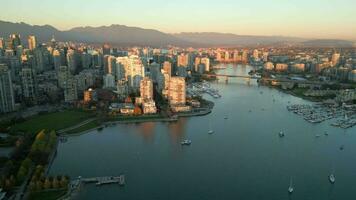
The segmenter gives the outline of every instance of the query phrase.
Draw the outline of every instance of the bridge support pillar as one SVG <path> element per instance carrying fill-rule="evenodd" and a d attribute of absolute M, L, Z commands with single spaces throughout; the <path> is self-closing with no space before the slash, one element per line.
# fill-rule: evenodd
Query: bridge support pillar
<path fill-rule="evenodd" d="M 228 83 L 228 76 L 226 76 L 225 79 L 225 83 Z"/>

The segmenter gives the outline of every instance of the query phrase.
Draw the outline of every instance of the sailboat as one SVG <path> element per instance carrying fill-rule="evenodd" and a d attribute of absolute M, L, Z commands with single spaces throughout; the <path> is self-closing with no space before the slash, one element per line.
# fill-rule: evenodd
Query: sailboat
<path fill-rule="evenodd" d="M 292 177 L 290 180 L 290 185 L 288 189 L 288 193 L 291 194 L 293 193 L 294 189 L 292 181 Z"/>
<path fill-rule="evenodd" d="M 331 184 L 334 184 L 335 182 L 335 178 L 334 174 L 330 174 L 329 176 L 329 180 Z"/>
<path fill-rule="evenodd" d="M 209 129 L 208 133 L 211 134 L 215 133 L 214 132 L 214 131 L 211 126 L 211 121 L 209 121 Z"/>

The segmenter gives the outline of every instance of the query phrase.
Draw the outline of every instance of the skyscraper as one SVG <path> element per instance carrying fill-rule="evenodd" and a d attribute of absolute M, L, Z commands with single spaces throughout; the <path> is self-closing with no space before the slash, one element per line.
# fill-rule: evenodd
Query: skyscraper
<path fill-rule="evenodd" d="M 22 88 L 23 96 L 25 99 L 27 101 L 31 103 L 36 103 L 37 97 L 37 90 L 36 86 L 35 73 L 33 69 L 26 67 L 27 68 L 22 68 L 21 73 Z"/>
<path fill-rule="evenodd" d="M 30 50 L 32 50 L 36 48 L 37 46 L 37 44 L 36 37 L 32 35 L 28 36 L 28 45 Z"/>
<path fill-rule="evenodd" d="M 74 50 L 73 49 L 69 49 L 67 52 L 67 59 L 68 69 L 70 73 L 71 71 L 71 74 L 74 74 L 76 72 L 77 68 L 76 54 Z"/>
<path fill-rule="evenodd" d="M 3 113 L 11 112 L 15 110 L 14 94 L 13 89 L 12 82 L 11 78 L 10 71 L 6 65 L 2 64 L 0 64 L 0 112 Z"/>
<path fill-rule="evenodd" d="M 145 77 L 141 80 L 140 85 L 140 97 L 143 99 L 153 99 L 153 82 L 150 78 L 146 77 Z"/>
<path fill-rule="evenodd" d="M 334 53 L 332 56 L 332 65 L 335 66 L 339 64 L 340 58 L 340 54 L 338 53 Z"/>
<path fill-rule="evenodd" d="M 186 91 L 185 78 L 181 77 L 172 77 L 170 78 L 168 96 L 169 104 L 172 105 L 185 105 L 186 103 Z"/>
<path fill-rule="evenodd" d="M 168 74 L 170 75 L 168 76 L 171 76 L 172 70 L 172 65 L 169 61 L 165 61 L 163 64 L 163 71 Z"/>
<path fill-rule="evenodd" d="M 187 54 L 181 54 L 177 56 L 177 66 L 180 67 L 188 67 L 189 65 L 189 55 Z"/>

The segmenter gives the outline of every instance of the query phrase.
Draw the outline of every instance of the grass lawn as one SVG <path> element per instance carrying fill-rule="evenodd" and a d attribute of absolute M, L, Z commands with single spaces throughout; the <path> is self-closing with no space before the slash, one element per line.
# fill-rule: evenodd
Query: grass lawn
<path fill-rule="evenodd" d="M 21 131 L 25 132 L 36 133 L 43 129 L 54 130 L 60 130 L 77 124 L 91 117 L 92 115 L 91 113 L 82 111 L 72 110 L 64 110 L 66 111 L 44 114 L 35 116 L 23 122 L 15 124 L 11 127 L 10 131 L 13 132 Z"/>
<path fill-rule="evenodd" d="M 152 115 L 148 115 L 132 116 L 120 116 L 114 117 L 110 120 L 113 121 L 122 121 L 139 120 L 152 119 L 156 119 L 165 118 L 161 115 L 159 114 L 156 114 Z"/>
<path fill-rule="evenodd" d="M 82 126 L 71 130 L 66 132 L 68 134 L 74 134 L 84 132 L 84 131 L 92 129 L 98 127 L 100 124 L 95 120 L 91 122 Z"/>
<path fill-rule="evenodd" d="M 304 96 L 304 92 L 305 92 L 308 90 L 304 88 L 295 88 L 291 91 L 297 96 L 302 97 Z"/>
<path fill-rule="evenodd" d="M 35 192 L 30 195 L 29 199 L 32 200 L 55 200 L 62 196 L 66 194 L 67 191 L 65 190 L 61 190 L 57 191 L 53 191 L 39 192 Z"/>

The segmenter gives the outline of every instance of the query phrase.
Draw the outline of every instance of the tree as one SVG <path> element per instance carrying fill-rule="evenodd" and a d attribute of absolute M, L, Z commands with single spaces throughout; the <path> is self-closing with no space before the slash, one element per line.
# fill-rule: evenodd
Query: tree
<path fill-rule="evenodd" d="M 61 188 L 63 188 L 67 187 L 68 183 L 68 181 L 66 177 L 64 176 L 62 176 L 61 179 L 60 184 Z"/>
<path fill-rule="evenodd" d="M 20 184 L 23 180 L 24 181 L 25 178 L 28 172 L 28 171 L 24 166 L 20 166 L 20 167 L 19 169 L 16 178 L 17 176 L 17 180 Z"/>
<path fill-rule="evenodd" d="M 58 177 L 54 177 L 52 182 L 52 186 L 55 190 L 56 189 L 60 188 L 60 184 L 57 178 Z"/>
<path fill-rule="evenodd" d="M 45 180 L 44 185 L 44 189 L 50 189 L 52 186 L 52 184 L 49 178 L 47 177 Z"/>
<path fill-rule="evenodd" d="M 36 191 L 37 187 L 36 189 L 36 181 L 32 181 L 32 179 L 30 183 L 29 182 L 29 187 L 30 191 L 33 191 L 31 192 Z"/>
<path fill-rule="evenodd" d="M 36 184 L 36 190 L 38 191 L 42 190 L 43 186 L 43 185 L 42 181 L 37 181 Z"/>
<path fill-rule="evenodd" d="M 141 115 L 142 113 L 142 111 L 140 107 L 136 106 L 135 105 L 134 111 L 134 115 Z"/>
<path fill-rule="evenodd" d="M 42 139 L 42 141 L 45 140 L 46 136 L 45 131 L 44 129 L 40 131 L 36 136 L 36 140 L 37 140 L 41 141 Z"/>

